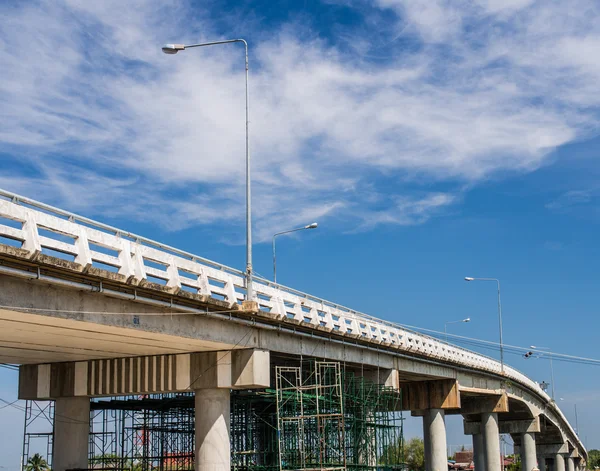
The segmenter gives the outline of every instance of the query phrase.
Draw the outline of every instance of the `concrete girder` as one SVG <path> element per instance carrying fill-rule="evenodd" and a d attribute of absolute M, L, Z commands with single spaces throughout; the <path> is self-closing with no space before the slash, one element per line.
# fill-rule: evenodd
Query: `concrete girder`
<path fill-rule="evenodd" d="M 431 409 L 457 409 L 461 408 L 460 397 L 456 380 L 450 379 L 445 380 L 425 381 L 406 383 L 401 383 L 400 388 L 402 392 L 402 410 L 423 411 Z"/>
<path fill-rule="evenodd" d="M 173 355 L 166 355 L 124 358 L 21 366 L 19 378 L 19 398 L 37 400 L 65 397 L 124 395 L 220 388 L 225 389 L 241 389 L 270 387 L 270 353 L 264 350 L 250 349 L 219 352 L 207 352 Z"/>
<path fill-rule="evenodd" d="M 461 406 L 460 413 L 463 415 L 480 414 L 485 412 L 504 413 L 509 412 L 509 404 L 507 395 L 504 392 L 498 395 L 472 396 L 465 395 L 461 391 Z"/>
<path fill-rule="evenodd" d="M 504 434 L 539 433 L 541 429 L 540 427 L 539 418 L 536 419 L 519 421 L 499 421 L 499 432 Z M 481 423 L 472 421 L 464 421 L 464 433 L 467 435 L 473 435 L 481 432 Z"/>

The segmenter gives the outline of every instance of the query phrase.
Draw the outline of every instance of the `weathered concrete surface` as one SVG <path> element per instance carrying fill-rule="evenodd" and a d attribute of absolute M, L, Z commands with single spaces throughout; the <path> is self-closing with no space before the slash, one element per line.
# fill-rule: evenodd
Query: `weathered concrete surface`
<path fill-rule="evenodd" d="M 460 409 L 461 403 L 457 382 L 453 379 L 443 379 L 445 380 L 422 381 L 405 383 L 401 383 L 400 388 L 402 392 L 402 406 L 403 410 L 416 411 L 422 411 L 430 409 Z"/>
<path fill-rule="evenodd" d="M 88 446 L 90 422 L 90 402 L 88 397 L 78 397 L 76 398 L 65 398 L 57 399 L 55 405 L 53 470 L 58 471 L 63 471 L 71 469 L 88 469 Z"/>
<path fill-rule="evenodd" d="M 19 378 L 19 399 L 45 400 L 63 397 L 90 396 L 138 395 L 159 392 L 172 392 L 205 389 L 230 388 L 248 389 L 270 387 L 270 356 L 268 351 L 251 349 L 242 350 L 190 353 L 185 354 L 132 357 L 103 360 L 95 360 L 21 366 Z"/>
<path fill-rule="evenodd" d="M 526 432 L 521 434 L 521 451 L 522 471 L 532 471 L 537 468 L 537 463 L 536 444 L 535 433 Z"/>
<path fill-rule="evenodd" d="M 230 389 L 203 389 L 195 391 L 195 436 L 196 440 L 195 459 L 195 471 L 230 471 L 230 441 L 229 437 L 230 429 Z"/>
<path fill-rule="evenodd" d="M 444 411 L 441 409 L 427 409 L 423 417 L 424 442 L 425 446 L 425 467 L 426 471 L 447 471 L 447 446 L 445 420 Z"/>
<path fill-rule="evenodd" d="M 472 435 L 473 444 L 474 466 L 476 470 L 485 470 L 485 451 L 483 439 L 483 435 L 481 433 L 477 433 Z"/>
<path fill-rule="evenodd" d="M 501 463 L 499 430 L 498 423 L 498 415 L 495 413 L 483 413 L 481 416 L 482 431 L 485 453 L 485 471 L 501 471 L 502 467 Z"/>

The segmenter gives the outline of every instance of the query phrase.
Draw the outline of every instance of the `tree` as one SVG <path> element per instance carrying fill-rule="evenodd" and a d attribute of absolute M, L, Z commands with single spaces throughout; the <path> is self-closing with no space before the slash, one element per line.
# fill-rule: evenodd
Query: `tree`
<path fill-rule="evenodd" d="M 405 445 L 405 458 L 407 466 L 410 471 L 422 471 L 425 469 L 424 460 L 424 441 L 420 438 L 413 438 Z"/>
<path fill-rule="evenodd" d="M 25 467 L 25 471 L 50 471 L 50 468 L 46 460 L 38 453 L 36 453 L 28 459 Z"/>
<path fill-rule="evenodd" d="M 588 451 L 588 468 L 591 469 L 600 468 L 600 450 L 596 449 L 593 449 Z"/>

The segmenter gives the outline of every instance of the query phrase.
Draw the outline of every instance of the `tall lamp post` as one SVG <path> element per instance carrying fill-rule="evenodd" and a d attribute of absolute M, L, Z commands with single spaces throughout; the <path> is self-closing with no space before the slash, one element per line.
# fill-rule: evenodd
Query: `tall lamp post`
<path fill-rule="evenodd" d="M 251 302 L 254 298 L 253 284 L 252 249 L 252 232 L 251 209 L 251 191 L 249 137 L 249 102 L 248 79 L 249 74 L 248 59 L 248 43 L 243 39 L 233 39 L 229 40 L 217 41 L 188 45 L 178 44 L 167 44 L 162 47 L 162 51 L 167 54 L 175 54 L 189 48 L 201 47 L 240 42 L 245 46 L 245 120 L 246 142 L 246 269 L 245 273 L 246 279 L 246 300 Z"/>
<path fill-rule="evenodd" d="M 550 362 L 551 374 L 552 398 L 553 402 L 555 399 L 555 383 L 554 376 L 553 363 L 551 349 L 547 347 L 540 347 L 532 345 L 529 347 L 533 350 L 539 350 L 537 351 L 549 352 L 548 357 Z M 543 353 L 540 357 L 540 359 L 543 355 Z"/>
<path fill-rule="evenodd" d="M 273 270 L 274 282 L 277 283 L 276 272 L 276 237 L 280 235 L 304 230 L 315 229 L 319 226 L 316 222 L 310 224 L 303 227 L 298 228 L 279 232 L 273 235 L 272 241 L 273 257 Z"/>
<path fill-rule="evenodd" d="M 445 322 L 445 341 L 448 342 L 447 330 L 447 326 L 448 324 L 463 323 L 467 323 L 471 321 L 471 319 L 469 318 L 465 318 L 465 319 L 454 321 L 449 321 Z"/>
<path fill-rule="evenodd" d="M 500 286 L 500 280 L 493 278 L 483 278 L 465 277 L 464 280 L 468 282 L 477 281 L 492 281 L 497 283 L 498 305 L 499 330 L 500 352 L 501 372 L 504 376 L 504 357 L 503 336 L 502 313 L 501 307 Z"/>
<path fill-rule="evenodd" d="M 575 431 L 577 436 L 579 436 L 578 416 L 577 411 L 577 405 L 576 403 L 572 403 L 574 404 L 575 422 Z M 562 401 L 566 400 L 564 398 L 560 398 L 561 402 Z M 586 441 L 587 443 L 587 439 L 586 437 Z"/>

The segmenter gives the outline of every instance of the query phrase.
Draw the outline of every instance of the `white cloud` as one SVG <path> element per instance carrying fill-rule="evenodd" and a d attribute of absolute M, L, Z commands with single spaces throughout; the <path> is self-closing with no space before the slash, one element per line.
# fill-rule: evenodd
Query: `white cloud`
<path fill-rule="evenodd" d="M 571 190 L 564 193 L 557 198 L 545 205 L 547 209 L 558 211 L 566 210 L 574 206 L 585 205 L 591 203 L 594 197 L 596 192 L 590 189 L 584 190 Z"/>
<path fill-rule="evenodd" d="M 267 238 L 274 228 L 303 223 L 319 217 L 336 219 L 341 226 L 368 228 L 380 224 L 417 224 L 460 201 L 465 183 L 476 184 L 497 173 L 532 171 L 545 163 L 553 148 L 590 134 L 597 124 L 599 68 L 592 58 L 600 40 L 599 9 L 592 1 L 577 0 L 575 5 L 524 0 L 467 2 L 379 0 L 379 7 L 398 13 L 398 38 L 419 35 L 420 47 L 414 50 L 395 45 L 395 59 L 384 64 L 348 54 L 326 42 L 294 36 L 294 26 L 260 35 L 260 41 L 251 42 L 250 98 L 255 218 L 259 239 Z M 201 10 L 180 3 L 152 0 L 92 2 L 68 0 L 0 8 L 5 19 L 0 31 L 3 80 L 0 84 L 0 105 L 5 112 L 0 120 L 0 139 L 6 152 L 20 157 L 26 170 L 11 170 L 3 186 L 85 213 L 119 215 L 131 212 L 161 214 L 163 223 L 175 229 L 201 223 L 242 224 L 244 189 L 244 111 L 243 48 L 238 44 L 190 50 L 173 57 L 160 53 L 161 42 L 214 39 L 213 26 Z M 390 179 L 408 183 L 404 193 L 388 189 Z M 443 181 L 444 191 L 423 187 Z M 384 197 L 366 198 L 367 192 Z"/>

